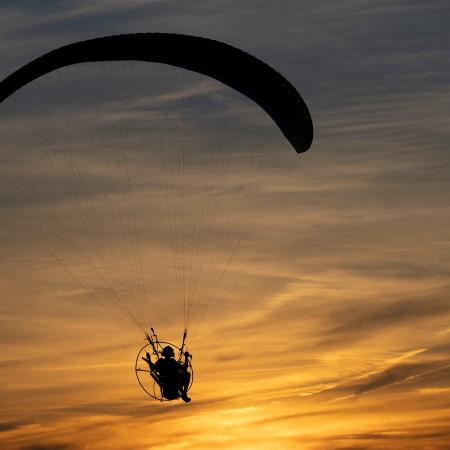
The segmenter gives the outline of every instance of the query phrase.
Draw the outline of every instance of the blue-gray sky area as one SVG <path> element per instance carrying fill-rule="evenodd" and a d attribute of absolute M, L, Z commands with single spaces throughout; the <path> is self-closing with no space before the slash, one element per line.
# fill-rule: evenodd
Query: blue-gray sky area
<path fill-rule="evenodd" d="M 265 114 L 245 100 L 228 109 L 229 94 L 215 82 L 160 72 L 158 82 L 147 86 L 131 81 L 138 96 L 114 103 L 109 114 L 88 102 L 121 80 L 121 76 L 91 90 L 81 81 L 95 76 L 95 71 L 68 70 L 64 78 L 52 78 L 61 89 L 78 76 L 79 95 L 47 97 L 46 114 L 0 111 L 2 122 L 0 222 L 0 447 L 13 450 L 228 449 L 374 450 L 387 448 L 444 450 L 450 447 L 450 284 L 450 145 L 450 5 L 449 1 L 289 0 L 140 1 L 136 0 L 50 1 L 3 0 L 0 4 L 0 78 L 47 51 L 69 43 L 105 35 L 142 32 L 173 32 L 207 37 L 228 43 L 261 58 L 285 76 L 300 92 L 313 116 L 315 136 L 311 150 L 298 157 Z M 115 239 L 114 227 L 123 225 L 118 215 L 95 226 L 71 202 L 70 189 L 86 189 L 89 211 L 109 215 L 109 200 L 117 198 L 115 182 L 124 175 L 121 159 L 109 172 L 89 152 L 106 145 L 97 132 L 118 121 L 132 130 L 116 147 L 129 148 L 128 160 L 135 188 L 132 204 L 114 203 L 123 213 L 134 205 L 143 261 L 143 279 L 151 288 L 152 306 L 133 300 L 138 316 L 149 314 L 162 336 L 177 341 L 184 327 L 170 274 L 169 228 L 163 220 L 165 175 L 162 166 L 154 165 L 143 149 L 157 146 L 153 138 L 173 125 L 154 111 L 173 111 L 190 107 L 204 127 L 179 125 L 182 137 L 205 155 L 216 133 L 221 133 L 237 146 L 260 154 L 262 140 L 288 154 L 289 175 L 257 186 L 254 209 L 247 210 L 251 233 L 240 227 L 231 231 L 247 236 L 222 277 L 218 264 L 217 303 L 212 302 L 189 344 L 195 370 L 191 404 L 160 403 L 145 396 L 134 379 L 134 360 L 144 338 L 119 320 L 134 304 L 105 312 L 91 297 L 96 288 L 105 304 L 111 300 L 98 279 L 108 275 L 129 291 L 126 240 Z M 219 245 L 230 234 L 228 212 L 241 179 L 251 182 L 243 158 L 233 167 L 210 241 Z M 47 136 L 60 131 L 74 140 L 64 140 L 72 155 L 45 166 L 42 157 Z M 214 173 L 210 166 L 198 165 L 184 180 L 194 191 Z M 118 258 L 117 272 L 106 272 L 105 246 Z M 100 269 L 97 278 L 78 260 L 80 251 Z M 202 212 L 203 202 L 188 204 L 187 222 Z M 66 190 L 52 190 L 59 176 L 71 173 L 73 179 L 64 181 Z M 134 81 L 142 73 L 139 64 L 133 76 L 129 65 L 121 68 Z M 73 121 L 60 111 L 60 103 L 72 109 Z M 146 118 L 167 127 L 152 132 Z M 4 177 L 12 174 L 24 196 Z M 104 231 L 104 236 L 82 236 L 84 232 Z M 85 184 L 73 184 L 81 169 Z M 45 92 L 45 79 L 33 92 Z M 174 136 L 163 144 L 180 145 Z M 53 167 L 57 173 L 48 173 L 41 167 Z M 65 241 L 74 236 L 77 248 Z M 60 223 L 71 225 L 65 232 Z"/>

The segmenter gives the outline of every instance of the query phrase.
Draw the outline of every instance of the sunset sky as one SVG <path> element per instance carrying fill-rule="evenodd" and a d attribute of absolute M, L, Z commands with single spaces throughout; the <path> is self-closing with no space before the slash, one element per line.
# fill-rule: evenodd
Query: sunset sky
<path fill-rule="evenodd" d="M 28 134 L 30 117 L 1 111 L 0 257 L 0 449 L 17 450 L 120 450 L 230 449 L 369 450 L 375 449 L 440 450 L 450 449 L 450 200 L 450 81 L 450 6 L 447 0 L 409 1 L 199 0 L 91 0 L 65 1 L 1 0 L 0 5 L 0 79 L 45 52 L 69 43 L 110 34 L 145 32 L 174 32 L 208 37 L 234 45 L 262 59 L 284 75 L 300 91 L 314 119 L 315 137 L 311 150 L 298 156 L 263 112 L 249 102 L 232 97 L 215 82 L 188 76 L 177 81 L 161 73 L 144 99 L 130 97 L 107 116 L 87 102 L 92 95 L 75 71 L 67 71 L 65 82 L 73 80 L 81 90 L 69 100 L 75 118 L 70 127 L 56 105 L 69 101 L 57 90 L 47 105 L 48 130 L 41 127 L 42 111 L 33 111 L 35 134 Z M 158 149 L 152 130 L 139 127 L 149 102 L 161 109 L 177 108 L 178 102 L 193 108 L 206 125 L 182 133 L 204 155 L 216 132 L 252 152 L 266 145 L 279 152 L 290 173 L 262 187 L 247 218 L 252 227 L 232 261 L 205 316 L 189 342 L 195 373 L 191 403 L 153 401 L 137 386 L 133 364 L 144 339 L 142 330 L 116 320 L 123 311 L 110 307 L 105 293 L 106 312 L 87 295 L 94 289 L 88 266 L 72 270 L 86 281 L 86 290 L 53 258 L 55 253 L 64 261 L 71 259 L 62 236 L 57 237 L 39 218 L 35 208 L 10 184 L 9 171 L 32 178 L 43 194 L 37 201 L 54 206 L 59 218 L 99 265 L 102 258 L 81 231 L 85 227 L 65 190 L 53 190 L 54 180 L 41 168 L 42 144 L 50 133 L 64 129 L 82 149 L 99 147 L 101 138 L 88 130 L 119 119 L 137 126 L 120 143 L 129 150 L 145 281 L 150 291 L 146 313 L 162 339 L 178 343 L 184 327 L 170 270 L 169 233 L 164 217 L 163 173 L 143 149 Z M 94 174 L 99 162 L 82 150 L 72 153 L 86 176 L 86 188 L 99 215 L 108 212 L 105 199 L 114 198 L 114 184 L 104 187 Z M 225 233 L 231 194 L 248 173 L 242 160 L 232 167 L 230 197 L 225 196 L 213 241 Z M 212 168 L 203 166 L 186 175 L 192 189 L 207 178 Z M 223 101 L 223 119 L 233 124 L 232 131 L 214 121 L 210 111 Z M 137 95 L 143 86 L 132 82 L 143 72 L 123 67 Z M 111 241 L 120 255 L 121 241 Z M 171 136 L 164 145 L 179 145 Z M 38 241 L 41 234 L 49 241 L 47 246 Z M 110 280 L 115 283 L 122 275 L 113 273 Z M 56 77 L 49 85 L 64 86 Z M 188 214 L 197 215 L 193 202 Z"/>

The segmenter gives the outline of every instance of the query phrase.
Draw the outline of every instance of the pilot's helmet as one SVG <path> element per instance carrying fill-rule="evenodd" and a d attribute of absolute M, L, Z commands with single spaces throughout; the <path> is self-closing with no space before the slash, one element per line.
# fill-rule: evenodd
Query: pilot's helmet
<path fill-rule="evenodd" d="M 164 347 L 161 353 L 161 355 L 168 358 L 176 356 L 175 355 L 173 348 L 171 346 L 167 346 L 165 347 Z"/>

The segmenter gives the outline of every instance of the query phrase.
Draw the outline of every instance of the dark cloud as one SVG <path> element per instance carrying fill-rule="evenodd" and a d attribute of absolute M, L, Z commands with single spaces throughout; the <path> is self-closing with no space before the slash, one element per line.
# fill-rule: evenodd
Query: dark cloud
<path fill-rule="evenodd" d="M 342 398 L 349 396 L 358 396 L 377 392 L 377 391 L 391 388 L 399 392 L 405 391 L 411 392 L 418 388 L 435 387 L 449 387 L 448 383 L 450 371 L 450 359 L 435 361 L 426 359 L 421 361 L 397 364 L 386 369 L 369 376 L 363 380 L 359 379 L 349 382 L 340 382 L 336 387 L 326 390 L 318 395 L 322 395 Z"/>
<path fill-rule="evenodd" d="M 384 439 L 389 438 L 389 436 L 380 432 L 381 433 L 365 433 L 355 434 L 344 436 L 341 437 L 344 439 L 359 440 L 363 440 Z"/>
<path fill-rule="evenodd" d="M 450 268 L 439 264 L 427 263 L 419 261 L 410 261 L 406 260 L 402 261 L 374 261 L 370 263 L 366 261 L 343 263 L 342 268 L 350 273 L 365 276 L 374 279 L 390 279 L 405 280 L 406 283 L 408 280 L 433 279 L 439 279 L 446 280 L 450 275 Z"/>
<path fill-rule="evenodd" d="M 0 432 L 2 432 L 14 430 L 24 425 L 26 423 L 24 422 L 17 421 L 15 422 L 0 422 Z"/>
<path fill-rule="evenodd" d="M 255 421 L 254 425 L 268 425 L 272 423 L 291 421 L 299 420 L 303 420 L 314 417 L 326 417 L 330 416 L 335 415 L 337 411 L 344 412 L 344 407 L 340 408 L 326 409 L 322 409 L 315 411 L 309 411 L 283 415 L 269 418 L 271 419 L 266 419 Z"/>
<path fill-rule="evenodd" d="M 43 443 L 41 444 L 30 444 L 20 447 L 20 450 L 75 450 L 80 448 L 79 446 L 71 444 L 66 443 L 58 444 L 47 443 Z"/>
<path fill-rule="evenodd" d="M 432 368 L 436 366 L 431 363 L 411 363 L 409 364 L 403 364 L 397 365 L 381 373 L 375 375 L 371 377 L 366 381 L 362 383 L 357 383 L 354 387 L 355 394 L 358 395 L 374 391 L 394 385 L 398 383 L 404 382 L 414 376 L 418 377 L 423 376 Z"/>
<path fill-rule="evenodd" d="M 411 440 L 411 438 L 419 440 L 434 440 L 437 446 L 432 448 L 446 448 L 440 446 L 437 442 L 441 439 L 445 439 L 449 437 L 450 433 L 444 429 L 438 429 L 438 427 L 431 431 L 427 431 L 429 427 L 426 425 L 417 429 L 412 428 L 399 430 L 395 432 L 389 431 L 383 431 L 368 433 L 358 433 L 346 435 L 338 435 L 329 440 L 337 441 L 341 440 L 358 441 L 386 441 L 382 445 L 394 446 L 405 445 L 405 442 Z M 373 448 L 370 444 L 369 447 L 360 447 L 358 443 L 357 447 L 350 446 L 342 447 L 341 446 L 335 447 L 340 450 L 345 449 L 369 449 Z"/>
<path fill-rule="evenodd" d="M 50 407 L 35 416 L 45 422 L 49 420 L 67 416 L 72 417 L 89 417 L 101 415 L 110 416 L 114 422 L 118 418 L 133 418 L 133 420 L 144 419 L 151 419 L 152 423 L 158 423 L 177 418 L 184 414 L 178 402 L 166 405 L 163 409 L 160 404 L 145 397 L 143 401 L 141 397 L 133 403 L 128 399 L 122 402 L 90 402 L 77 404 L 61 407 Z M 219 407 L 225 405 L 232 398 L 229 396 L 218 395 L 217 397 L 204 400 L 197 400 L 188 406 L 191 414 L 201 413 L 204 409 Z M 86 428 L 96 428 L 100 424 L 95 423 L 85 425 Z"/>
<path fill-rule="evenodd" d="M 391 327 L 404 325 L 408 323 L 440 317 L 445 317 L 448 312 L 448 292 L 440 292 L 433 295 L 428 294 L 418 297 L 409 299 L 393 300 L 382 298 L 377 302 L 370 302 L 363 299 L 356 303 L 337 308 L 330 312 L 329 317 L 330 325 L 323 330 L 324 334 L 336 337 L 340 336 L 370 335 L 374 332 L 382 332 L 383 329 L 387 330 Z"/>

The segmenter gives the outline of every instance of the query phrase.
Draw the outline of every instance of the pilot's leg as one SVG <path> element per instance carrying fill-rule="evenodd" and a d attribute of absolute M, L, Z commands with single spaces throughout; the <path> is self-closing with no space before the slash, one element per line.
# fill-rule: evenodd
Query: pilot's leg
<path fill-rule="evenodd" d="M 183 392 L 187 393 L 189 387 L 191 376 L 191 374 L 190 373 L 186 371 L 183 376 L 183 385 L 182 383 Z"/>
<path fill-rule="evenodd" d="M 184 371 L 181 377 L 181 399 L 182 399 L 187 403 L 191 401 L 191 400 L 187 395 L 187 394 L 189 387 L 191 376 L 191 375 L 188 371 Z"/>

